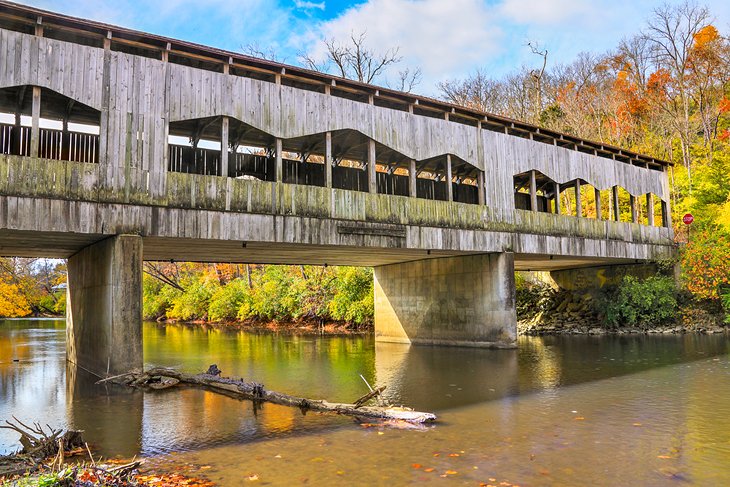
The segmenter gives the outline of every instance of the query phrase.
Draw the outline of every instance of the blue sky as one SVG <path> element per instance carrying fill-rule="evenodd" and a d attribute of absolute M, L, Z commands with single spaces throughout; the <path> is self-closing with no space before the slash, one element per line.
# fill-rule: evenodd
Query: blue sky
<path fill-rule="evenodd" d="M 424 78 L 415 91 L 428 95 L 437 95 L 436 83 L 441 80 L 462 78 L 480 68 L 497 77 L 523 65 L 536 66 L 541 60 L 525 45 L 530 40 L 548 50 L 549 65 L 569 62 L 581 51 L 603 52 L 616 46 L 621 39 L 641 30 L 654 9 L 663 1 L 619 0 L 370 0 L 355 2 L 334 0 L 142 0 L 15 0 L 37 7 L 235 51 L 249 44 L 272 49 L 287 63 L 298 64 L 298 52 L 306 52 L 315 57 L 322 54 L 321 38 L 346 39 L 351 32 L 366 30 L 369 44 L 377 50 L 398 46 L 403 57 L 401 68 L 421 66 Z M 708 0 L 699 4 L 708 6 L 721 33 L 730 35 L 730 3 L 726 0 Z"/>

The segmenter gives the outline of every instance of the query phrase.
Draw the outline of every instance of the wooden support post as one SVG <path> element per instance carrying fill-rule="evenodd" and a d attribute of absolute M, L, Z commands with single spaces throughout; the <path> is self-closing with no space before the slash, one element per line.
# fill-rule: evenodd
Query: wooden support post
<path fill-rule="evenodd" d="M 417 187 L 416 160 L 411 159 L 409 163 L 409 197 L 417 197 Z"/>
<path fill-rule="evenodd" d="M 530 174 L 529 188 L 530 196 L 530 207 L 531 211 L 537 211 L 537 198 L 536 175 L 536 171 L 531 169 Z"/>
<path fill-rule="evenodd" d="M 276 182 L 283 182 L 284 177 L 283 170 L 283 140 L 279 138 L 276 138 L 275 143 L 275 155 L 276 159 L 275 166 Z"/>
<path fill-rule="evenodd" d="M 478 187 L 478 205 L 485 205 L 485 175 L 484 171 L 479 170 L 478 173 L 477 185 Z"/>
<path fill-rule="evenodd" d="M 34 32 L 35 36 L 42 37 L 43 37 L 43 30 L 42 17 L 38 15 L 36 22 Z"/>
<path fill-rule="evenodd" d="M 368 160 L 367 164 L 368 178 L 368 191 L 373 194 L 377 194 L 376 164 L 376 145 L 374 139 L 368 139 L 368 155 L 367 153 Z"/>
<path fill-rule="evenodd" d="M 620 221 L 620 208 L 619 201 L 618 186 L 612 186 L 612 199 L 614 215 L 614 220 L 618 222 Z"/>
<path fill-rule="evenodd" d="M 221 144 L 220 161 L 219 176 L 228 177 L 229 137 L 229 118 L 223 115 L 221 122 Z"/>
<path fill-rule="evenodd" d="M 41 97 L 41 88 L 37 86 L 33 86 L 32 93 L 32 119 L 30 147 L 30 157 L 39 157 L 39 150 L 40 130 L 39 126 Z"/>
<path fill-rule="evenodd" d="M 554 193 L 555 209 L 555 213 L 558 215 L 562 214 L 561 213 L 560 198 L 560 184 L 556 182 L 554 184 Z"/>
<path fill-rule="evenodd" d="M 662 200 L 661 202 L 662 222 L 662 226 L 666 228 L 671 228 L 671 215 L 669 209 L 669 205 L 667 201 Z"/>
<path fill-rule="evenodd" d="M 630 205 L 632 222 L 634 223 L 638 223 L 638 212 L 636 199 L 631 193 L 630 195 Z"/>
<path fill-rule="evenodd" d="M 332 153 L 332 134 L 329 130 L 325 134 L 325 188 L 332 188 L 332 160 L 333 162 Z"/>
<path fill-rule="evenodd" d="M 447 195 L 447 201 L 453 201 L 453 196 L 452 173 L 452 162 L 451 155 L 447 153 L 446 158 L 446 173 Z"/>
<path fill-rule="evenodd" d="M 647 213 L 648 225 L 653 227 L 655 224 L 654 203 L 653 194 L 649 192 L 646 196 Z"/>
<path fill-rule="evenodd" d="M 594 188 L 594 192 L 596 205 L 596 216 L 597 220 L 602 220 L 602 211 L 601 192 L 598 188 Z"/>
<path fill-rule="evenodd" d="M 581 184 L 579 178 L 575 183 L 576 208 L 576 216 L 578 217 L 582 217 L 583 215 L 582 207 L 581 188 Z"/>

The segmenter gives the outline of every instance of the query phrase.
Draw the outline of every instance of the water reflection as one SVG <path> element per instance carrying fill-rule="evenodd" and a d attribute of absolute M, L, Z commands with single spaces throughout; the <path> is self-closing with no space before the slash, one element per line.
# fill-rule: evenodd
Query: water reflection
<path fill-rule="evenodd" d="M 418 347 L 373 342 L 372 337 L 311 337 L 226 331 L 212 328 L 145 324 L 144 347 L 146 365 L 174 366 L 189 372 L 201 372 L 214 362 L 228 375 L 263 382 L 268 389 L 316 398 L 351 401 L 365 393 L 360 373 L 372 384 L 385 385 L 388 400 L 439 414 L 445 422 L 417 439 L 425 450 L 441 448 L 438 441 L 458 443 L 457 438 L 480 444 L 479 435 L 496 439 L 489 447 L 495 458 L 508 451 L 504 438 L 534 435 L 532 425 L 540 424 L 544 433 L 558 439 L 532 438 L 534 454 L 575 446 L 576 442 L 608 438 L 631 423 L 660 424 L 679 433 L 651 440 L 671 450 L 673 441 L 684 448 L 688 463 L 709 450 L 727 448 L 730 412 L 709 423 L 706 416 L 713 399 L 730 401 L 730 384 L 721 367 L 708 367 L 705 376 L 697 372 L 698 365 L 719 356 L 725 365 L 729 342 L 725 336 L 571 337 L 521 338 L 517 350 L 485 350 L 462 348 Z M 313 440 L 327 442 L 342 435 L 357 444 L 362 433 L 347 418 L 309 414 L 293 409 L 265 404 L 256 411 L 250 403 L 195 389 L 176 389 L 144 393 L 110 385 L 95 385 L 95 378 L 65 365 L 63 321 L 0 321 L 0 419 L 15 414 L 21 419 L 86 430 L 86 437 L 106 456 L 162 453 L 243 444 L 299 445 Z M 583 437 L 566 435 L 564 414 L 574 410 L 604 419 L 584 428 Z M 16 448 L 15 434 L 0 429 L 0 453 Z M 628 431 L 622 441 L 636 450 L 647 446 Z M 403 432 L 403 449 L 415 440 Z M 520 444 L 513 449 L 530 450 L 529 445 Z M 381 453 L 371 453 L 370 460 L 375 461 Z M 645 406 L 659 399 L 660 405 Z"/>

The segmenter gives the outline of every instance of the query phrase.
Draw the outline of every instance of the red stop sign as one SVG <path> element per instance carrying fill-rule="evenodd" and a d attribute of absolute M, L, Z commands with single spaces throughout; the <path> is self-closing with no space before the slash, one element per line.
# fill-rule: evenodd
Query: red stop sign
<path fill-rule="evenodd" d="M 685 225 L 689 225 L 693 223 L 694 219 L 693 215 L 690 213 L 688 213 L 683 216 L 683 222 Z"/>

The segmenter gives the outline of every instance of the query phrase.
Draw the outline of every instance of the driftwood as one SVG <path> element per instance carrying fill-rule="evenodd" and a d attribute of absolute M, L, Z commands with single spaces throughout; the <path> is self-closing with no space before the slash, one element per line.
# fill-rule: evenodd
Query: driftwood
<path fill-rule="evenodd" d="M 62 465 L 64 457 L 74 454 L 80 450 L 82 451 L 86 446 L 80 431 L 68 430 L 69 431 L 56 430 L 47 425 L 45 429 L 38 423 L 28 426 L 13 416 L 14 422 L 6 421 L 0 428 L 12 430 L 20 434 L 19 441 L 23 448 L 16 453 L 6 456 L 0 456 L 0 477 L 17 474 L 36 469 L 41 466 L 43 461 L 52 457 Z"/>
<path fill-rule="evenodd" d="M 415 411 L 409 408 L 389 406 L 362 406 L 365 402 L 378 394 L 382 388 L 359 399 L 356 404 L 344 403 L 335 403 L 324 400 L 314 400 L 266 390 L 262 384 L 220 377 L 218 369 L 211 366 L 210 370 L 218 370 L 218 375 L 202 374 L 186 374 L 173 369 L 165 368 L 154 368 L 142 373 L 133 372 L 116 381 L 135 387 L 149 387 L 153 384 L 170 383 L 170 379 L 175 379 L 181 384 L 197 386 L 237 398 L 271 403 L 299 408 L 306 411 L 326 412 L 352 416 L 358 418 L 393 420 L 416 424 L 432 422 L 436 420 L 436 416 L 431 413 Z"/>

